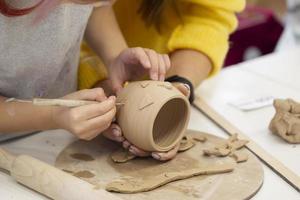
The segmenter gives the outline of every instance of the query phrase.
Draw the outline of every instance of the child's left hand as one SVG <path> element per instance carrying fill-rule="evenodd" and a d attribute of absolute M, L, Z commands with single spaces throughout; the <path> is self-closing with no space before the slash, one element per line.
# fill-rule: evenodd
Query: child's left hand
<path fill-rule="evenodd" d="M 127 81 L 135 80 L 141 78 L 148 73 L 152 80 L 157 80 L 164 81 L 166 73 L 171 66 L 169 56 L 166 54 L 159 54 L 153 50 L 139 47 L 134 48 L 130 48 L 123 50 L 117 58 L 113 60 L 108 68 L 110 85 L 114 93 L 118 93 L 123 87 L 123 84 Z"/>

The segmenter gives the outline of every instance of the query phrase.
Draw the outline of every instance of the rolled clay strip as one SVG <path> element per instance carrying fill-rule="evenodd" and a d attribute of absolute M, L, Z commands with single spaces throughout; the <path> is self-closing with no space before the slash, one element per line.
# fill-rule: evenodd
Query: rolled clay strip
<path fill-rule="evenodd" d="M 190 112 L 190 105 L 187 98 L 169 83 L 156 81 L 139 81 L 130 83 L 125 87 L 117 97 L 118 101 L 125 104 L 119 108 L 117 114 L 117 121 L 121 128 L 126 139 L 133 144 L 141 149 L 152 152 L 155 151 L 163 152 L 172 149 L 180 140 L 183 136 L 189 120 Z"/>
<path fill-rule="evenodd" d="M 216 174 L 229 172 L 233 171 L 235 167 L 235 163 L 227 163 L 225 164 L 213 165 L 191 169 L 185 170 L 178 172 L 174 172 L 164 173 L 156 176 L 143 178 L 139 179 L 133 178 L 124 178 L 121 180 L 114 181 L 110 183 L 106 186 L 106 190 L 115 192 L 124 193 L 133 193 L 144 192 L 149 191 L 166 184 L 174 181 L 189 178 L 194 176 Z"/>

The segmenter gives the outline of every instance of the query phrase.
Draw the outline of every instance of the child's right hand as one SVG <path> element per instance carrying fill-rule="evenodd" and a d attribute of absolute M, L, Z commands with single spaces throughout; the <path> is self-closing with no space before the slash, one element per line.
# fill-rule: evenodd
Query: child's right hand
<path fill-rule="evenodd" d="M 99 101 L 99 104 L 95 104 L 87 105 L 82 106 L 73 108 L 59 107 L 54 107 L 52 117 L 54 123 L 56 128 L 64 129 L 69 131 L 76 136 L 81 139 L 90 140 L 94 138 L 108 128 L 115 117 L 116 111 L 116 107 L 115 105 L 116 101 L 116 97 L 112 96 L 111 95 L 108 99 L 105 95 L 103 89 L 99 88 L 95 88 L 93 89 L 89 89 L 78 91 L 63 97 L 63 99 L 69 99 L 84 100 Z"/>

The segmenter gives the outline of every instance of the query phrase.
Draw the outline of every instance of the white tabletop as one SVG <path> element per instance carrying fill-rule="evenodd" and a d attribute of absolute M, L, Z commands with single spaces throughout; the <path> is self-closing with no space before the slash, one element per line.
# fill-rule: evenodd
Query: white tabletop
<path fill-rule="evenodd" d="M 297 65 L 300 61 L 297 56 L 300 55 L 300 49 L 281 55 L 274 55 L 270 56 L 233 67 L 226 68 L 217 76 L 207 81 L 197 90 L 214 108 L 222 113 L 228 120 L 232 122 L 239 128 L 273 155 L 285 163 L 291 169 L 300 174 L 300 149 L 299 145 L 289 145 L 273 135 L 267 130 L 268 123 L 274 113 L 273 109 L 269 107 L 245 113 L 230 106 L 228 102 L 241 98 L 249 97 L 259 95 L 272 95 L 276 97 L 291 97 L 300 100 L 300 95 L 295 91 L 300 88 L 300 83 L 296 76 L 300 69 Z M 5 143 L 0 145 L 11 152 L 18 153 L 28 154 L 54 165 L 55 158 L 64 147 L 76 139 L 65 131 L 57 130 L 55 131 L 48 131 L 33 135 L 13 141 Z M 253 199 L 257 200 L 272 199 L 284 199 L 295 200 L 300 198 L 300 194 L 268 168 L 264 166 L 265 178 L 263 186 Z M 31 199 L 44 199 L 46 198 L 18 184 L 4 173 L 0 172 L 0 199 L 20 199 L 24 200 Z M 226 133 L 220 129 L 197 110 L 192 108 L 191 120 L 189 126 L 192 129 L 208 132 L 223 137 L 227 137 Z M 281 74 L 289 74 L 289 79 L 281 78 Z"/>
<path fill-rule="evenodd" d="M 300 176 L 300 145 L 293 145 L 286 142 L 280 138 L 270 133 L 268 126 L 275 112 L 273 106 L 270 106 L 255 110 L 245 112 L 231 105 L 231 103 L 241 99 L 248 99 L 265 96 L 272 96 L 276 98 L 291 98 L 300 101 L 300 79 L 298 78 L 300 74 L 300 49 L 296 49 L 282 54 L 275 54 L 264 57 L 232 67 L 224 69 L 221 74 L 205 82 L 197 91 L 206 101 L 210 105 L 217 111 L 271 154 Z"/>

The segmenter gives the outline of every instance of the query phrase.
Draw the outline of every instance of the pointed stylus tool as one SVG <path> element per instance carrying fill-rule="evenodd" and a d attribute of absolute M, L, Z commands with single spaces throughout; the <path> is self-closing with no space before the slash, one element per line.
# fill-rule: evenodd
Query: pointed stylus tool
<path fill-rule="evenodd" d="M 60 99 L 49 99 L 35 98 L 31 100 L 24 100 L 13 98 L 9 98 L 11 99 L 7 99 L 6 102 L 17 102 L 28 103 L 32 103 L 33 105 L 42 106 L 57 106 L 72 107 L 76 107 L 85 105 L 96 104 L 101 103 L 97 101 L 79 100 Z M 124 103 L 116 103 L 116 106 L 120 106 L 124 105 Z"/>

